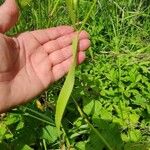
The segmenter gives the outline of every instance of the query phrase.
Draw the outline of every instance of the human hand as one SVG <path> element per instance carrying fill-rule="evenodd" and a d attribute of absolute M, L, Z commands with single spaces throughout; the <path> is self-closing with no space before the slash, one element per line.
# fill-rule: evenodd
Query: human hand
<path fill-rule="evenodd" d="M 0 62 L 0 111 L 1 113 L 11 108 L 29 101 L 49 86 L 49 85 L 58 80 L 62 77 L 67 73 L 72 62 L 72 45 L 71 47 L 73 37 L 77 34 L 72 27 L 68 26 L 64 26 L 56 27 L 48 29 L 32 31 L 23 33 L 15 37 L 9 37 L 3 34 L 12 27 L 16 22 L 18 18 L 19 14 L 18 8 L 16 4 L 15 0 L 6 0 L 4 4 L 0 8 Z M 79 35 L 78 58 L 78 64 L 82 63 L 85 58 L 85 50 L 90 46 L 89 35 L 83 30 Z"/>

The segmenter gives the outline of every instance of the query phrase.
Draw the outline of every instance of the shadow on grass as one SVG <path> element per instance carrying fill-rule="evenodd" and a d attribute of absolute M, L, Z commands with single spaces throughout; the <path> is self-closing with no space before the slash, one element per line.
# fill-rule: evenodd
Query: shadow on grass
<path fill-rule="evenodd" d="M 107 142 L 111 148 L 111 150 L 148 150 L 148 144 L 141 143 L 137 142 L 126 142 L 122 141 L 120 134 L 121 132 L 121 126 L 118 125 L 118 124 L 108 121 L 100 119 L 93 119 L 93 123 L 96 124 L 95 128 L 99 131 L 101 135 Z M 95 133 L 96 132 L 91 131 L 89 140 L 85 146 L 85 150 L 109 150 L 108 148 L 102 141 Z"/>

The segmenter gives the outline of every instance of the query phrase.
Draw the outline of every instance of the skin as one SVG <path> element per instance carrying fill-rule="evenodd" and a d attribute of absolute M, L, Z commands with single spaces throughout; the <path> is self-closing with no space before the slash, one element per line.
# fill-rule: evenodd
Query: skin
<path fill-rule="evenodd" d="M 62 77 L 67 73 L 72 62 L 72 51 L 71 46 L 73 37 L 77 34 L 72 27 L 68 26 L 62 26 L 40 30 L 22 33 L 16 37 L 7 37 L 4 33 L 14 26 L 18 19 L 19 14 L 19 10 L 16 4 L 15 0 L 6 0 L 4 4 L 0 8 L 0 70 L 0 114 L 12 108 L 25 103 L 29 102 L 31 99 L 39 94 L 54 82 L 58 80 Z M 88 32 L 82 31 L 79 35 L 78 58 L 78 64 L 82 63 L 85 58 L 85 50 L 90 46 L 90 42 Z"/>

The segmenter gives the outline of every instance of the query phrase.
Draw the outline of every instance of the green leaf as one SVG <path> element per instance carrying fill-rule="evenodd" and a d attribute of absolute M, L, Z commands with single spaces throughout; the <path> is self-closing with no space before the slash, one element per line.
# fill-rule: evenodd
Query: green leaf
<path fill-rule="evenodd" d="M 1 123 L 0 126 L 0 141 L 4 139 L 3 138 L 4 136 L 7 131 L 7 129 L 5 125 Z"/>
<path fill-rule="evenodd" d="M 42 129 L 42 132 L 41 139 L 45 139 L 48 143 L 52 143 L 56 141 L 58 137 L 58 135 L 57 128 L 55 127 L 53 127 L 49 125 L 45 127 Z"/>
<path fill-rule="evenodd" d="M 74 26 L 75 28 L 76 18 L 76 12 L 75 11 L 77 10 L 73 9 L 76 7 L 74 6 L 75 4 L 73 0 L 66 0 L 66 3 L 69 15 L 70 19 L 71 19 L 72 23 Z"/>
<path fill-rule="evenodd" d="M 134 143 L 128 142 L 130 143 L 126 143 L 124 147 L 124 150 L 149 150 L 149 146 L 150 148 L 149 143 Z"/>
<path fill-rule="evenodd" d="M 24 127 L 24 123 L 23 120 L 19 122 L 16 128 L 16 131 L 22 129 Z"/>
<path fill-rule="evenodd" d="M 141 138 L 141 134 L 140 130 L 136 129 L 129 131 L 130 141 L 135 142 L 139 141 Z"/>
<path fill-rule="evenodd" d="M 95 102 L 94 100 L 94 107 L 93 118 L 95 118 L 100 115 L 102 107 L 102 105 L 100 101 L 96 100 Z"/>
<path fill-rule="evenodd" d="M 73 62 L 68 74 L 65 81 L 63 86 L 61 90 L 57 101 L 56 110 L 55 118 L 56 128 L 57 126 L 58 130 L 60 130 L 61 122 L 64 112 L 70 96 L 74 85 L 75 79 L 75 72 L 77 57 L 77 53 L 78 39 L 78 35 L 74 38 L 72 46 L 73 50 Z"/>
<path fill-rule="evenodd" d="M 56 126 L 60 131 L 61 122 L 64 112 L 70 96 L 74 85 L 75 79 L 75 72 L 77 57 L 78 40 L 78 34 L 74 39 L 72 44 L 73 50 L 73 62 L 71 67 L 69 71 L 64 84 L 61 90 L 57 101 L 56 109 L 55 120 Z M 66 0 L 66 2 L 68 9 L 70 17 L 72 20 L 73 25 L 75 26 L 76 18 L 76 13 L 74 12 L 74 8 L 78 6 L 73 6 L 74 4 L 72 0 Z M 90 13 L 95 5 L 96 4 L 96 0 L 95 0 L 89 12 L 85 18 L 82 23 L 82 25 L 79 31 L 80 32 L 84 26 L 90 15 Z"/>
<path fill-rule="evenodd" d="M 32 0 L 18 0 L 18 1 L 21 6 L 21 7 L 25 7 L 25 6 L 29 5 Z"/>
<path fill-rule="evenodd" d="M 7 139 L 13 138 L 13 134 L 9 133 L 8 133 L 6 134 L 5 135 L 5 139 L 6 139 L 9 140 Z"/>
<path fill-rule="evenodd" d="M 105 120 L 112 120 L 112 116 L 111 112 L 110 112 L 106 109 L 102 108 L 100 111 L 101 115 L 101 118 Z"/>
<path fill-rule="evenodd" d="M 134 126 L 138 124 L 139 118 L 140 116 L 135 113 L 133 113 L 129 115 L 130 120 L 130 124 Z"/>
<path fill-rule="evenodd" d="M 21 117 L 21 115 L 15 114 L 9 114 L 6 119 L 5 124 L 8 125 L 14 124 L 20 121 Z"/>
<path fill-rule="evenodd" d="M 112 149 L 109 143 L 108 142 L 98 130 L 91 124 L 85 115 L 82 111 L 77 102 L 74 100 L 75 103 L 77 107 L 79 114 L 80 112 L 81 117 L 83 117 L 83 118 L 87 124 L 88 124 L 91 129 L 95 134 L 98 138 L 98 139 L 102 141 L 102 143 L 103 143 L 107 146 L 109 150 L 113 150 Z"/>
<path fill-rule="evenodd" d="M 22 149 L 20 150 L 34 150 L 32 148 L 27 145 L 24 145 Z"/>
<path fill-rule="evenodd" d="M 86 148 L 86 146 L 87 142 L 78 142 L 75 146 L 76 149 L 79 150 L 85 150 Z"/>
<path fill-rule="evenodd" d="M 86 150 L 91 150 L 91 148 L 94 150 L 104 150 L 105 146 L 105 144 L 100 140 L 99 139 L 98 135 L 94 133 L 96 132 L 92 131 L 88 140 L 88 143 L 86 145 Z"/>
<path fill-rule="evenodd" d="M 83 102 L 84 106 L 83 111 L 88 115 L 90 115 L 91 114 L 95 103 L 94 104 L 94 100 L 89 99 L 85 98 L 85 100 Z"/>

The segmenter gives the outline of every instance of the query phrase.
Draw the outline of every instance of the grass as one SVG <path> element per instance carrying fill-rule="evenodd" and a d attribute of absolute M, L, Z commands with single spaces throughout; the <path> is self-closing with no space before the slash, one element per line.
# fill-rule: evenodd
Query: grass
<path fill-rule="evenodd" d="M 32 102 L 23 107 L 20 107 L 11 111 L 1 118 L 0 127 L 0 149 L 13 149 L 17 150 L 26 149 L 63 149 L 88 150 L 102 150 L 106 149 L 121 150 L 148 150 L 150 147 L 150 97 L 150 56 L 150 4 L 149 0 L 113 0 L 97 0 L 89 19 L 86 23 L 84 27 L 90 34 L 91 38 L 92 46 L 87 54 L 87 59 L 84 64 L 78 67 L 76 71 L 75 85 L 72 93 L 62 121 L 62 127 L 61 136 L 58 135 L 56 127 L 54 125 L 54 121 L 56 102 L 59 93 L 64 82 L 64 78 L 53 85 L 45 92 L 39 96 Z M 22 7 L 20 20 L 16 26 L 7 34 L 12 35 L 21 32 L 65 24 L 71 24 L 66 7 L 65 1 L 39 0 L 31 1 L 29 5 Z M 81 26 L 80 21 L 84 19 L 91 7 L 93 1 L 85 0 L 80 2 L 80 7 L 78 8 L 79 20 L 78 27 Z M 77 102 L 78 110 L 77 107 L 73 100 Z M 55 8 L 54 13 L 50 12 Z"/>
<path fill-rule="evenodd" d="M 61 123 L 63 116 L 65 110 L 73 88 L 75 80 L 75 71 L 77 64 L 77 55 L 78 41 L 79 43 L 78 37 L 79 35 L 77 34 L 74 38 L 72 42 L 73 60 L 73 64 L 72 62 L 71 68 L 70 68 L 65 81 L 59 95 L 56 106 L 56 110 L 55 119 L 56 127 L 60 130 Z M 66 0 L 66 4 L 68 9 L 68 11 L 70 18 L 72 20 L 72 24 L 76 29 L 76 23 L 78 23 L 78 13 L 79 1 L 74 2 L 73 0 Z M 81 26 L 78 32 L 80 33 L 83 29 L 83 28 L 87 21 L 96 3 L 96 0 L 94 0 L 92 5 L 89 11 L 85 17 L 86 18 L 82 21 Z M 56 4 L 58 4 L 57 2 Z"/>

